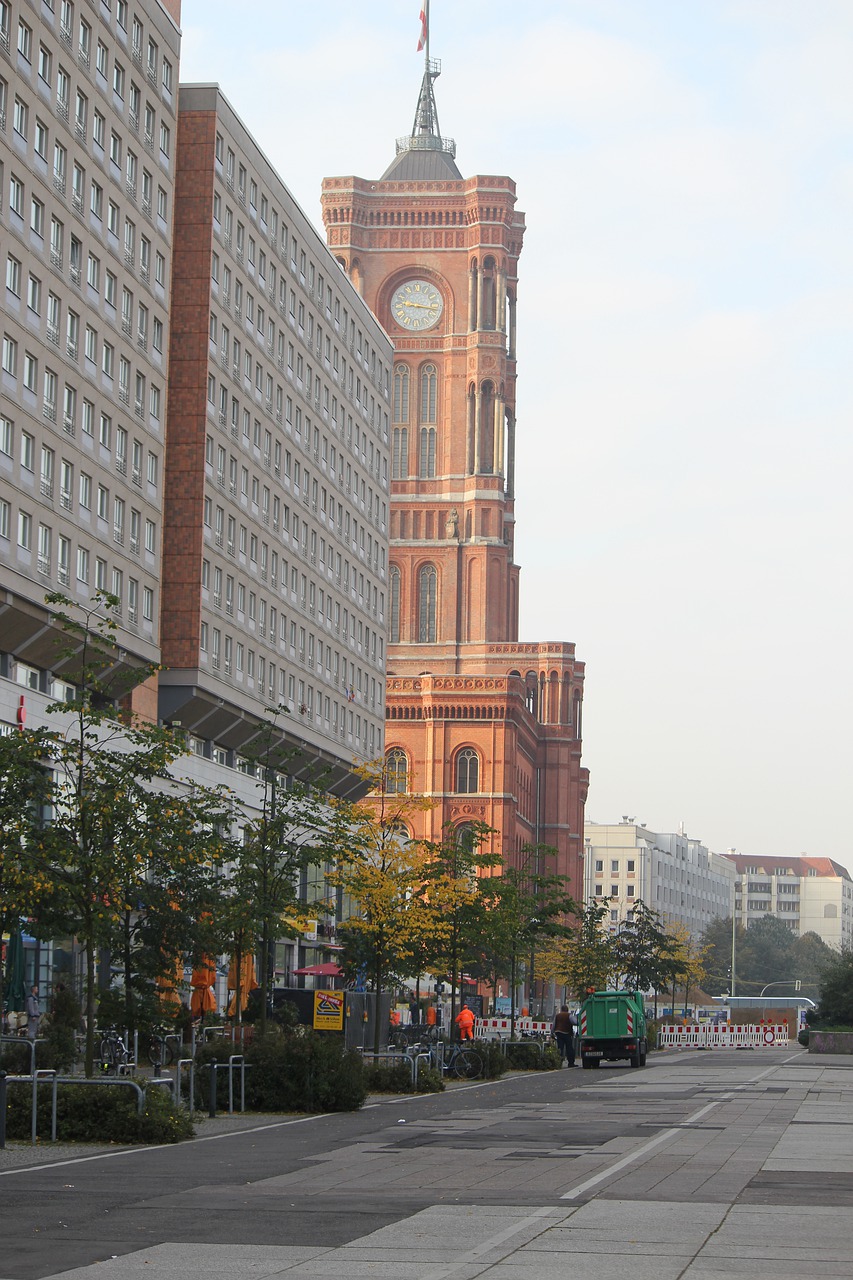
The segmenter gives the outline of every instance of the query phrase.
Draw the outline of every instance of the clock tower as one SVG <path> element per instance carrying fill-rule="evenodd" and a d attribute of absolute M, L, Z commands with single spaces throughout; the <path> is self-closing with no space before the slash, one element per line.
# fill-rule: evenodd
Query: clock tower
<path fill-rule="evenodd" d="M 386 739 L 389 785 L 430 795 L 437 801 L 413 836 L 440 840 L 444 828 L 481 820 L 496 830 L 495 847 L 508 863 L 517 860 L 525 844 L 548 844 L 558 852 L 541 870 L 569 875 L 574 896 L 582 896 L 583 813 L 588 777 L 581 765 L 581 712 L 584 670 L 570 643 L 519 642 L 519 571 L 514 559 L 514 492 L 516 449 L 516 298 L 525 220 L 516 206 L 515 184 L 508 176 L 463 177 L 455 162 L 455 144 L 439 130 L 434 88 L 441 67 L 428 50 L 412 131 L 397 141 L 395 158 L 380 179 L 328 178 L 323 181 L 322 206 L 329 247 L 391 336 L 395 347 L 390 435 L 391 483 Z"/>

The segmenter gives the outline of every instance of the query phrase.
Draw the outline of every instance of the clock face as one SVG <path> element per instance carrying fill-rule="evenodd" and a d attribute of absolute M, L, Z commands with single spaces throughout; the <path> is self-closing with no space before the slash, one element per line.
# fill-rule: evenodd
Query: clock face
<path fill-rule="evenodd" d="M 398 325 L 410 331 L 421 331 L 433 327 L 440 319 L 443 309 L 443 301 L 439 291 L 432 283 L 422 280 L 414 279 L 405 282 L 395 290 L 391 302 L 391 312 Z"/>

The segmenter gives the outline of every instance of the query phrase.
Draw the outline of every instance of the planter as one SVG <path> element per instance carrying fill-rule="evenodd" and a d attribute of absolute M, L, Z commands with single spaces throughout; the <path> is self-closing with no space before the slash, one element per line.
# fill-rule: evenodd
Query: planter
<path fill-rule="evenodd" d="M 814 1053 L 853 1055 L 853 1032 L 841 1032 L 810 1030 L 808 1049 L 809 1054 Z"/>

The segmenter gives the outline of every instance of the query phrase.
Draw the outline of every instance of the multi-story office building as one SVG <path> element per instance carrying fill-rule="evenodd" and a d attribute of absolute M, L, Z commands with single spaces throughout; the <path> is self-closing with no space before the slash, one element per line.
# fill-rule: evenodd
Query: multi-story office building
<path fill-rule="evenodd" d="M 44 724 L 47 704 L 63 695 L 63 670 L 45 593 L 60 590 L 82 606 L 101 590 L 118 597 L 116 640 L 129 665 L 165 663 L 168 668 L 133 694 L 139 714 L 183 724 L 193 753 L 179 765 L 187 780 L 227 783 L 251 803 L 254 781 L 240 776 L 241 754 L 271 704 L 287 704 L 284 732 L 307 768 L 325 766 L 323 785 L 339 794 L 353 790 L 352 762 L 383 751 L 391 343 L 216 87 L 178 90 L 180 0 L 113 0 L 112 5 L 70 0 L 0 0 L 0 210 L 3 304 L 0 317 L 0 731 Z M 48 981 L 51 949 L 44 948 L 33 973 Z M 305 955 L 290 947 L 279 960 L 285 971 Z"/>
<path fill-rule="evenodd" d="M 0 423 L 0 558 L 3 562 L 2 675 L 27 688 L 49 692 L 57 644 L 44 604 L 45 592 L 60 589 L 79 602 L 104 589 L 118 597 L 119 645 L 137 660 L 159 661 L 160 579 L 169 331 L 169 295 L 177 123 L 178 3 L 118 0 L 112 7 L 61 0 L 3 0 L 0 4 L 0 194 L 4 273 Z M 155 693 L 149 686 L 136 700 L 140 710 L 156 715 Z"/>
<path fill-rule="evenodd" d="M 346 790 L 352 783 L 351 760 L 380 754 L 383 743 L 391 343 L 217 87 L 181 86 L 180 99 L 163 581 L 167 602 L 162 629 L 161 715 L 182 724 L 206 750 L 231 763 L 269 705 L 286 704 L 285 735 L 311 761 L 329 766 L 328 788 Z"/>
<path fill-rule="evenodd" d="M 729 860 L 683 833 L 657 833 L 627 818 L 616 824 L 585 823 L 584 878 L 584 901 L 610 902 L 610 928 L 616 930 L 622 922 L 631 922 L 634 903 L 639 900 L 657 912 L 666 920 L 683 926 L 695 937 L 700 935 L 715 918 L 731 917 L 735 877 Z"/>
<path fill-rule="evenodd" d="M 817 933 L 828 945 L 838 948 L 853 946 L 853 882 L 847 869 L 832 859 L 821 857 L 761 857 L 737 854 L 732 851 L 725 856 L 735 870 L 735 912 L 737 921 L 746 927 L 768 914 L 778 918 L 799 936 L 809 932 Z"/>

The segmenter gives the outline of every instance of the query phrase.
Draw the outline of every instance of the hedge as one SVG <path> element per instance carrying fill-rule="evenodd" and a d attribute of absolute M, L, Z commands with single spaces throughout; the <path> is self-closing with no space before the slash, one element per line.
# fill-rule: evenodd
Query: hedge
<path fill-rule="evenodd" d="M 163 1087 L 147 1091 L 143 1113 L 139 1115 L 137 1092 L 126 1086 L 87 1084 L 57 1086 L 57 1138 L 61 1141 L 129 1144 L 138 1143 L 174 1143 L 193 1137 L 194 1129 L 190 1115 L 182 1108 L 175 1108 L 171 1095 Z M 10 1082 L 8 1086 L 7 1119 L 7 1138 L 27 1141 L 31 1134 L 32 1084 Z M 51 1134 L 51 1085 L 38 1085 L 38 1122 L 37 1137 L 49 1141 Z"/>

